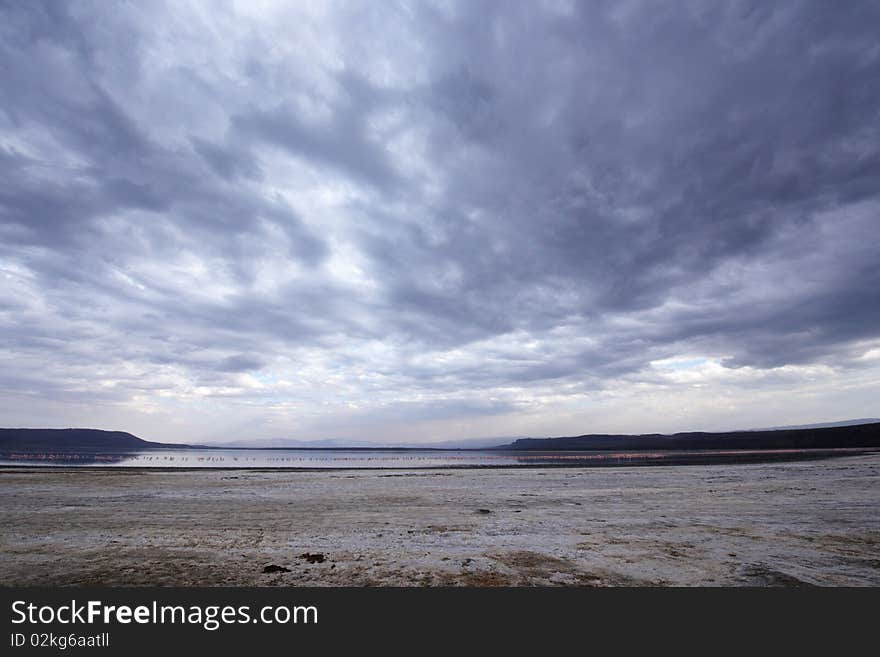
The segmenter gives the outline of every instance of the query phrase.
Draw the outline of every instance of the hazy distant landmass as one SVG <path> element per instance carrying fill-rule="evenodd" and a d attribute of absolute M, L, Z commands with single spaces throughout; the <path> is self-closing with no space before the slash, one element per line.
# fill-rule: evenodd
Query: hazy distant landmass
<path fill-rule="evenodd" d="M 633 450 L 748 449 L 792 449 L 880 447 L 880 423 L 876 423 L 819 428 L 740 431 L 719 433 L 693 432 L 670 434 L 618 435 L 598 434 L 567 437 L 519 439 L 503 448 L 517 450 Z"/>
<path fill-rule="evenodd" d="M 223 448 L 271 449 L 347 449 L 351 448 L 366 449 L 436 449 L 440 450 L 483 449 L 496 447 L 505 441 L 513 441 L 519 437 L 510 436 L 487 438 L 472 438 L 424 443 L 407 442 L 378 444 L 374 441 L 347 439 L 296 440 L 281 438 L 274 438 L 256 441 L 238 440 L 223 442 L 213 442 L 208 446 Z"/>
<path fill-rule="evenodd" d="M 357 447 L 361 449 L 376 445 L 367 441 L 359 440 L 330 439 L 300 440 L 281 438 L 268 438 L 270 439 L 252 440 L 211 441 L 204 445 L 210 448 L 249 449 L 319 449 L 324 448 L 331 449 Z"/>

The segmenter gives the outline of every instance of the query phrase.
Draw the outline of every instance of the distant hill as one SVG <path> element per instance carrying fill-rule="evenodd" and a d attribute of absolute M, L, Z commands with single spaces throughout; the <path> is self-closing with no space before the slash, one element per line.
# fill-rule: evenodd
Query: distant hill
<path fill-rule="evenodd" d="M 474 438 L 426 443 L 411 443 L 407 445 L 413 448 L 444 449 L 482 449 L 494 447 L 504 440 L 515 440 L 514 436 L 503 436 L 505 437 L 485 438 Z"/>
<path fill-rule="evenodd" d="M 854 448 L 871 447 L 880 448 L 880 423 L 821 428 L 761 431 L 741 431 L 720 433 L 693 432 L 672 434 L 616 435 L 600 434 L 565 437 L 519 439 L 508 445 L 499 446 L 499 449 L 526 450 L 656 450 L 718 449 Z"/>
<path fill-rule="evenodd" d="M 267 439 L 245 440 L 241 439 L 223 442 L 208 441 L 204 446 L 211 448 L 250 449 L 335 449 L 351 447 L 369 447 L 375 445 L 369 441 L 355 440 L 327 439 L 303 440 L 280 438 L 269 438 Z"/>
<path fill-rule="evenodd" d="M 142 449 L 165 447 L 162 443 L 146 441 L 127 432 L 77 428 L 65 429 L 44 429 L 0 428 L 0 449 L 42 450 L 63 449 Z"/>

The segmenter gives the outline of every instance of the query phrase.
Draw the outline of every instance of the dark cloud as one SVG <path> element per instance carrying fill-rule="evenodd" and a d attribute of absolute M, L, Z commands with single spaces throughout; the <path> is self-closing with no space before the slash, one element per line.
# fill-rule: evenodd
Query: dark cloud
<path fill-rule="evenodd" d="M 513 414 L 550 395 L 582 395 L 617 382 L 655 381 L 649 363 L 695 352 L 731 368 L 830 365 L 858 370 L 880 336 L 880 253 L 876 244 L 880 142 L 880 10 L 875 2 L 849 2 L 846 10 L 807 0 L 782 6 L 756 2 L 657 6 L 635 3 L 453 3 L 449 7 L 335 6 L 291 16 L 283 6 L 259 14 L 227 15 L 228 7 L 201 12 L 169 4 L 104 7 L 102 3 L 11 3 L 0 8 L 0 264 L 8 291 L 0 302 L 0 334 L 12 360 L 34 366 L 25 386 L 32 397 L 88 399 L 89 381 L 107 380 L 95 401 L 159 404 L 158 389 L 189 403 L 194 395 L 229 394 L 271 405 L 354 403 L 388 422 Z M 497 395 L 491 403 L 466 402 L 468 395 Z"/>
<path fill-rule="evenodd" d="M 216 174 L 227 180 L 232 181 L 239 177 L 243 178 L 258 179 L 262 177 L 258 162 L 250 152 L 241 148 L 237 149 L 214 143 L 194 136 L 192 140 L 194 149 L 202 156 Z"/>
<path fill-rule="evenodd" d="M 283 106 L 268 110 L 232 117 L 232 123 L 236 133 L 282 149 L 292 155 L 335 168 L 344 173 L 373 185 L 383 187 L 395 184 L 397 176 L 381 144 L 371 143 L 364 134 L 363 118 L 370 109 L 364 99 L 356 97 L 346 101 L 344 105 L 336 110 L 327 124 L 310 125 L 302 121 L 295 110 Z"/>
<path fill-rule="evenodd" d="M 220 363 L 219 368 L 222 371 L 237 372 L 243 372 L 260 369 L 265 364 L 262 360 L 254 356 L 243 354 L 238 354 L 226 358 Z"/>

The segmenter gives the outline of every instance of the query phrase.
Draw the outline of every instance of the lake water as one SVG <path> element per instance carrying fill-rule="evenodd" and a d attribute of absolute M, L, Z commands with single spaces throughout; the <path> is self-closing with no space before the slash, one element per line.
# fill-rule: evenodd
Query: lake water
<path fill-rule="evenodd" d="M 137 451 L 60 451 L 44 452 L 8 451 L 0 452 L 0 466 L 91 467 L 148 468 L 278 468 L 301 469 L 472 467 L 547 465 L 594 466 L 756 461 L 816 458 L 849 451 L 857 452 L 862 450 L 722 450 L 630 452 L 620 451 L 547 451 L 433 450 L 318 450 L 286 449 L 261 450 L 249 449 L 153 449 Z"/>

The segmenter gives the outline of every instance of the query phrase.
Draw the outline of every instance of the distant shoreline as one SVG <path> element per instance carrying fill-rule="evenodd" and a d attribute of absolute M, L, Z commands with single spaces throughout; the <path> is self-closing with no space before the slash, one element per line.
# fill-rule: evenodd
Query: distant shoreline
<path fill-rule="evenodd" d="M 576 436 L 541 438 L 519 438 L 508 444 L 485 447 L 390 446 L 241 446 L 174 444 L 146 441 L 127 432 L 86 429 L 18 429 L 0 428 L 0 451 L 111 450 L 154 450 L 159 449 L 244 450 L 277 451 L 296 450 L 322 452 L 369 452 L 402 453 L 417 451 L 440 452 L 619 451 L 759 450 L 802 449 L 880 448 L 880 422 L 854 425 L 814 428 L 779 429 L 763 431 L 705 432 L 683 432 L 672 434 L 587 434 Z"/>

